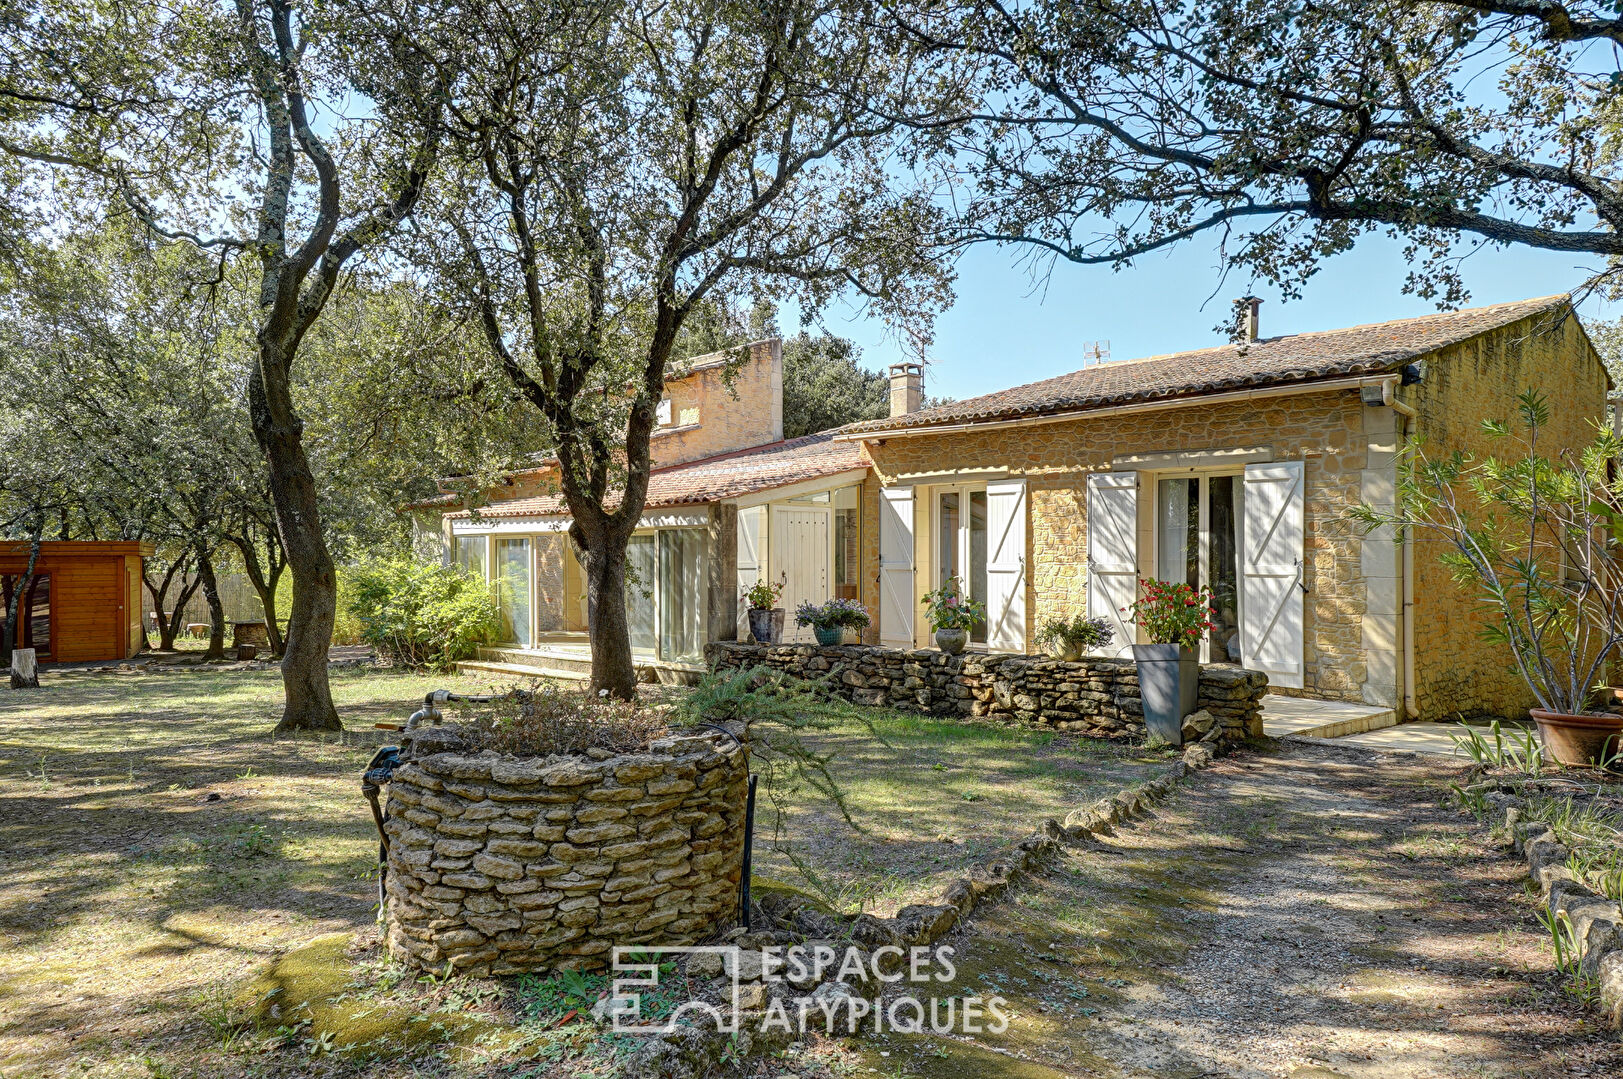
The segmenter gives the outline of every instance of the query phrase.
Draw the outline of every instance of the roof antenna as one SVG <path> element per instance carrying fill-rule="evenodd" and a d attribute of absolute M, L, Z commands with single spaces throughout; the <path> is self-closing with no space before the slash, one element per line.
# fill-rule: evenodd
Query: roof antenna
<path fill-rule="evenodd" d="M 1082 344 L 1082 353 L 1085 363 L 1095 363 L 1110 359 L 1111 354 L 1110 341 L 1106 339 L 1086 342 Z"/>

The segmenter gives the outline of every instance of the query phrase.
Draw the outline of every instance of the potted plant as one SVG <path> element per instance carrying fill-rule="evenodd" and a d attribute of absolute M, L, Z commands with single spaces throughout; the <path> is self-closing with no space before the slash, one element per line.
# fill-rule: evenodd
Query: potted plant
<path fill-rule="evenodd" d="M 970 630 L 985 619 L 985 604 L 965 597 L 958 577 L 949 577 L 940 587 L 924 596 L 928 619 L 938 648 L 945 653 L 956 655 L 963 651 L 968 641 Z"/>
<path fill-rule="evenodd" d="M 1484 639 L 1503 645 L 1538 706 L 1530 710 L 1546 752 L 1563 765 L 1584 766 L 1613 760 L 1623 742 L 1623 716 L 1604 710 L 1612 695 L 1605 686 L 1623 643 L 1623 591 L 1618 586 L 1623 550 L 1623 483 L 1609 475 L 1623 450 L 1623 439 L 1603 428 L 1582 452 L 1545 456 L 1539 448 L 1539 430 L 1549 422 L 1550 408 L 1543 394 L 1531 389 L 1517 396 L 1520 432 L 1504 421 L 1484 420 L 1482 429 L 1508 448 L 1503 455 L 1476 456 L 1458 451 L 1434 461 L 1418 447 L 1407 448 L 1399 466 L 1399 510 L 1382 512 L 1366 505 L 1355 512 L 1371 528 L 1387 524 L 1445 541 L 1443 560 L 1458 581 L 1472 585 L 1495 618 L 1483 630 Z"/>
<path fill-rule="evenodd" d="M 1210 618 L 1212 599 L 1210 592 L 1184 583 L 1173 583 L 1152 578 L 1140 580 L 1141 596 L 1131 606 L 1133 622 L 1143 630 L 1150 643 L 1133 645 L 1147 733 L 1175 746 L 1182 741 L 1182 719 L 1196 710 L 1200 672 L 1197 647 L 1203 635 L 1213 627 Z"/>
<path fill-rule="evenodd" d="M 1048 644 L 1054 658 L 1066 661 L 1077 661 L 1084 652 L 1096 650 L 1108 645 L 1113 638 L 1113 630 L 1107 618 L 1078 615 L 1071 618 L 1054 618 L 1045 623 L 1038 640 Z"/>
<path fill-rule="evenodd" d="M 748 619 L 751 635 L 757 643 L 772 644 L 780 641 L 784 620 L 784 611 L 776 605 L 786 585 L 786 578 L 781 578 L 776 584 L 760 579 L 753 585 L 741 590 L 741 599 L 748 607 Z"/>
<path fill-rule="evenodd" d="M 861 630 L 870 624 L 870 617 L 866 608 L 858 601 L 835 597 L 822 604 L 804 603 L 797 608 L 795 620 L 798 626 L 810 626 L 819 645 L 825 647 L 838 645 L 842 642 L 845 632 L 849 628 Z"/>

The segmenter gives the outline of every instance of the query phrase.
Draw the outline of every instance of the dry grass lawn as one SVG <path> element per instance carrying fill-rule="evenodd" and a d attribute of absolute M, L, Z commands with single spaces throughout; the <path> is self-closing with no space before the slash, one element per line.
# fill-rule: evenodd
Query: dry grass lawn
<path fill-rule="evenodd" d="M 277 672 L 190 669 L 170 673 L 46 676 L 39 691 L 0 691 L 0 1079 L 41 1076 L 180 1077 L 403 1074 L 610 1075 L 616 1051 L 588 1023 L 563 1021 L 568 995 L 546 982 L 481 989 L 407 979 L 377 953 L 373 928 L 375 832 L 357 782 L 372 746 L 270 736 L 281 698 Z M 818 749 L 837 752 L 836 773 L 863 831 L 852 832 L 827 805 L 802 793 L 790 799 L 797 854 L 815 886 L 770 842 L 773 808 L 762 800 L 757 873 L 766 880 L 826 892 L 842 905 L 886 909 L 922 897 L 1035 824 L 1165 765 L 1140 750 L 1039 733 L 878 713 L 880 740 L 854 719 L 816 735 Z M 243 1031 L 238 1001 L 272 961 L 308 967 L 311 954 L 338 957 L 331 985 L 371 1020 L 394 1015 L 392 1039 L 345 1054 L 353 1030 L 321 1030 L 322 1021 Z M 462 679 L 347 669 L 332 676 L 340 710 L 352 731 L 407 717 L 427 690 Z M 334 931 L 354 935 L 356 946 L 312 950 L 297 947 Z M 470 1018 L 481 1037 L 452 1051 L 447 1045 Z"/>

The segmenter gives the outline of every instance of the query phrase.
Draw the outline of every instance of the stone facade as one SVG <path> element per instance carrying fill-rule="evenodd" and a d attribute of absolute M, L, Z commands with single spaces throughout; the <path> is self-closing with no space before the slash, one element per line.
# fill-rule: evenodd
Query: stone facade
<path fill-rule="evenodd" d="M 1089 658 L 1072 663 L 1041 656 L 970 652 L 955 656 L 934 650 L 903 650 L 858 646 L 829 647 L 720 642 L 706 647 L 707 662 L 717 670 L 761 666 L 809 678 L 826 678 L 833 693 L 854 703 L 926 712 L 937 715 L 1002 717 L 1050 724 L 1058 729 L 1103 734 L 1145 734 L 1136 668 L 1131 661 Z M 1261 701 L 1268 688 L 1264 675 L 1229 665 L 1207 665 L 1202 668 L 1198 708 L 1212 718 L 1190 717 L 1198 737 L 1220 725 L 1220 740 L 1235 741 L 1262 736 Z"/>
<path fill-rule="evenodd" d="M 455 726 L 426 728 L 408 735 L 388 793 L 387 943 L 393 956 L 421 970 L 450 969 L 476 977 L 604 966 L 614 945 L 681 945 L 707 938 L 737 919 L 748 783 L 748 753 L 738 741 L 721 733 L 674 736 L 654 741 L 644 754 L 524 758 L 469 751 Z"/>
<path fill-rule="evenodd" d="M 1428 453 L 1489 452 L 1481 420 L 1511 416 L 1515 394 L 1535 384 L 1550 397 L 1554 419 L 1543 435 L 1546 452 L 1585 444 L 1605 412 L 1606 373 L 1577 320 L 1564 306 L 1424 356 L 1422 381 L 1397 389 L 1398 399 L 1418 413 L 1412 423 L 1391 406 L 1365 406 L 1355 388 L 1001 427 L 880 438 L 865 443 L 880 485 L 958 483 L 1012 476 L 1025 477 L 1029 509 L 1026 534 L 1027 640 L 1048 618 L 1085 613 L 1087 581 L 1087 476 L 1094 471 L 1141 471 L 1138 529 L 1139 573 L 1155 576 L 1153 481 L 1228 463 L 1301 460 L 1304 466 L 1303 689 L 1273 688 L 1274 692 L 1402 708 L 1404 695 L 1402 548 L 1389 528 L 1369 533 L 1348 512 L 1362 503 L 1390 510 L 1396 495 L 1398 453 L 1405 441 L 1417 437 Z M 1479 636 L 1484 607 L 1437 559 L 1437 544 L 1420 541 L 1413 553 L 1414 693 L 1419 717 L 1444 720 L 1455 713 L 1523 715 L 1531 700 L 1502 649 L 1486 645 Z M 933 537 L 922 516 L 915 521 L 918 562 L 923 566 Z M 878 544 L 865 538 L 864 582 L 878 576 Z M 922 606 L 916 608 L 915 643 L 929 640 Z M 919 595 L 932 586 L 921 571 L 915 588 Z M 865 504 L 877 521 L 877 491 Z"/>
<path fill-rule="evenodd" d="M 1147 465 L 1134 460 L 1148 455 L 1175 454 L 1213 459 L 1303 461 L 1307 494 L 1305 508 L 1304 694 L 1324 698 L 1394 703 L 1396 681 L 1373 684 L 1363 645 L 1363 619 L 1368 609 L 1361 560 L 1365 546 L 1360 526 L 1346 515 L 1362 501 L 1371 441 L 1388 432 L 1366 428 L 1367 414 L 1392 410 L 1362 408 L 1355 390 L 1212 404 L 988 430 L 912 435 L 867 444 L 881 483 L 927 483 L 939 475 L 951 483 L 1005 475 L 1025 476 L 1029 508 L 1026 562 L 1027 640 L 1047 619 L 1085 613 L 1087 582 L 1087 474 L 1140 469 L 1147 473 L 1139 498 L 1138 542 L 1140 575 L 1155 576 L 1153 475 L 1189 475 L 1170 461 Z M 920 605 L 914 640 L 924 642 L 929 634 Z M 933 539 L 921 520 L 915 524 L 919 545 Z M 865 577 L 878 575 L 877 544 Z M 930 588 L 920 575 L 919 592 Z"/>
<path fill-rule="evenodd" d="M 1547 316 L 1528 319 L 1445 350 L 1427 362 L 1423 382 L 1406 390 L 1419 413 L 1413 432 L 1427 456 L 1440 456 L 1458 450 L 1477 456 L 1506 452 L 1505 441 L 1492 438 L 1480 427 L 1484 419 L 1505 419 L 1518 428 L 1515 395 L 1534 387 L 1548 398 L 1552 417 L 1540 434 L 1541 452 L 1548 455 L 1589 444 L 1606 411 L 1607 376 L 1576 316 L 1553 321 Z M 1484 643 L 1479 635 L 1485 619 L 1493 616 L 1469 583 L 1455 582 L 1452 571 L 1439 561 L 1440 541 L 1420 536 L 1415 542 L 1415 691 L 1421 716 L 1436 719 L 1483 714 L 1524 717 L 1534 698 L 1514 670 L 1506 649 Z"/>

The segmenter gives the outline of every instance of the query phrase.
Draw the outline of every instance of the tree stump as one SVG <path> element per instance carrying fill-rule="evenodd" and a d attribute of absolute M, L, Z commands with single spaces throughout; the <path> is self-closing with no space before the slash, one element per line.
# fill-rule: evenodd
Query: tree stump
<path fill-rule="evenodd" d="M 10 684 L 11 689 L 39 688 L 36 652 L 34 648 L 18 648 L 11 651 Z"/>

